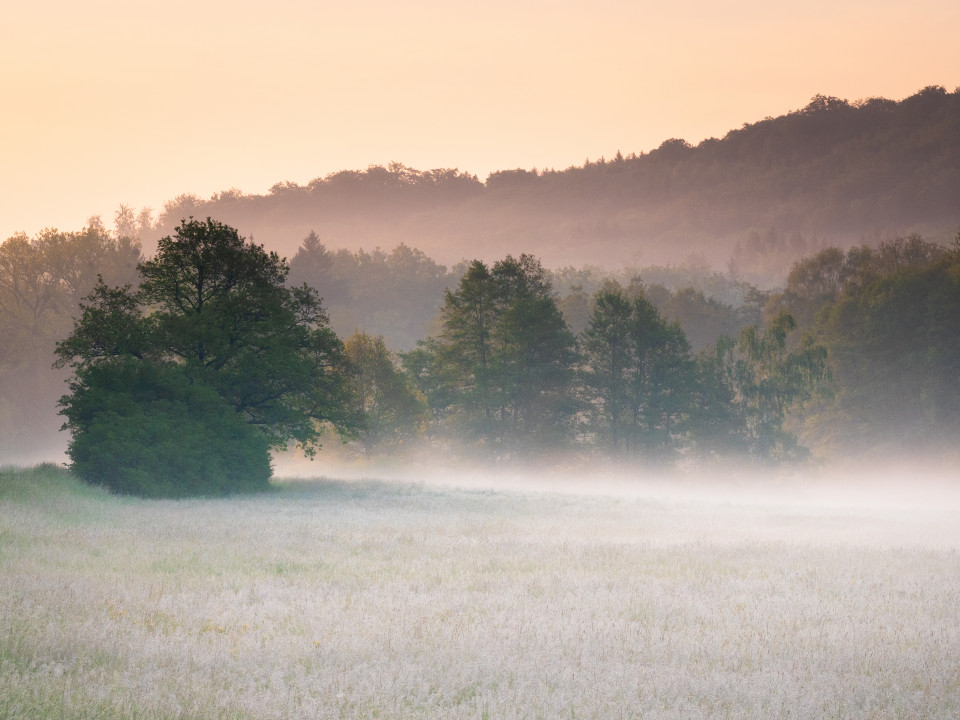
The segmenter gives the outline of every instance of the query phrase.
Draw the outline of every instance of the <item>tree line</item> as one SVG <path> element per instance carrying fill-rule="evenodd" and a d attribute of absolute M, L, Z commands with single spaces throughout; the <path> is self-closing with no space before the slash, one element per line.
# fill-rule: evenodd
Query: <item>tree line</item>
<path fill-rule="evenodd" d="M 722 303 L 689 286 L 672 292 L 659 282 L 645 283 L 637 276 L 604 279 L 596 288 L 588 284 L 596 277 L 590 269 L 548 271 L 532 255 L 510 256 L 490 265 L 474 260 L 445 293 L 433 333 L 413 349 L 393 356 L 395 371 L 403 371 L 423 401 L 422 434 L 443 446 L 458 442 L 463 450 L 508 457 L 564 447 L 590 457 L 625 457 L 655 463 L 739 457 L 760 463 L 794 461 L 815 455 L 826 460 L 867 455 L 953 457 L 953 439 L 960 425 L 960 236 L 948 247 L 915 234 L 873 246 L 825 249 L 794 264 L 785 287 L 777 292 L 728 282 L 714 290 L 739 296 L 738 307 Z M 558 277 L 572 285 L 565 297 L 554 289 Z M 691 346 L 688 328 L 703 335 L 697 348 Z M 711 279 L 688 269 L 681 274 L 701 282 Z M 664 279 L 664 269 L 651 268 L 649 276 Z"/>
<path fill-rule="evenodd" d="M 0 364 L 0 454 L 7 461 L 29 462 L 41 458 L 45 448 L 60 446 L 57 426 L 50 413 L 62 391 L 65 374 L 51 369 L 55 343 L 69 332 L 81 300 L 93 290 L 99 275 L 110 285 L 136 282 L 136 264 L 141 260 L 140 243 L 132 237 L 112 234 L 101 226 L 92 226 L 78 232 L 65 232 L 48 229 L 31 238 L 24 234 L 16 234 L 0 244 Z"/>
<path fill-rule="evenodd" d="M 696 268 L 648 268 L 651 283 L 632 273 L 604 277 L 596 268 L 547 270 L 534 255 L 507 256 L 491 264 L 476 259 L 450 271 L 413 249 L 357 254 L 330 251 L 311 233 L 290 264 L 216 220 L 189 220 L 160 242 L 156 256 L 143 260 L 136 241 L 95 228 L 76 233 L 45 232 L 32 239 L 19 235 L 0 245 L 0 319 L 16 341 L 5 346 L 6 396 L 15 384 L 51 396 L 49 365 L 56 350 L 59 378 L 69 377 L 68 393 L 61 398 L 74 468 L 94 482 L 113 483 L 119 466 L 129 469 L 117 490 L 170 495 L 264 487 L 270 475 L 270 452 L 297 444 L 308 454 L 337 435 L 368 453 L 397 454 L 412 446 L 499 462 L 564 453 L 586 458 L 615 458 L 659 466 L 737 458 L 760 464 L 791 462 L 810 457 L 880 448 L 943 450 L 960 422 L 960 344 L 955 322 L 960 304 L 960 239 L 950 248 L 914 235 L 881 245 L 824 250 L 795 264 L 783 291 L 766 291 Z M 337 333 L 320 298 L 338 258 L 344 268 L 369 267 L 383 305 L 403 314 L 420 305 L 436 310 L 415 344 L 399 352 L 381 334 L 364 327 Z M 709 329 L 694 348 L 686 331 L 703 327 L 671 312 L 706 318 Z M 157 467 L 172 468 L 166 480 L 157 481 Z M 322 273 L 315 290 L 310 273 Z"/>
<path fill-rule="evenodd" d="M 82 298 L 92 291 L 100 273 L 108 286 L 138 283 L 137 264 L 146 258 L 138 239 L 151 222 L 143 213 L 139 219 L 130 208 L 120 207 L 110 230 L 95 216 L 81 232 L 45 230 L 31 237 L 19 233 L 0 244 L 0 332 L 5 340 L 0 355 L 0 456 L 6 462 L 32 462 L 60 452 L 64 444 L 54 409 L 65 376 L 64 371 L 50 370 L 54 342 L 68 333 Z M 464 261 L 448 269 L 420 251 L 401 244 L 389 252 L 376 248 L 370 252 L 328 248 L 315 233 L 309 233 L 290 261 L 288 281 L 295 286 L 304 283 L 319 289 L 330 326 L 341 339 L 358 329 L 374 338 L 381 337 L 391 351 L 411 351 L 419 340 L 435 333 L 445 289 L 455 285 L 470 264 Z M 571 330 L 577 334 L 587 323 L 591 295 L 611 276 L 626 284 L 642 275 L 649 298 L 671 319 L 680 320 L 696 350 L 713 343 L 720 334 L 736 334 L 741 327 L 760 320 L 755 304 L 744 304 L 750 288 L 702 265 L 629 268 L 613 273 L 595 266 L 569 267 L 545 271 L 559 294 L 559 306 Z"/>
<path fill-rule="evenodd" d="M 303 183 L 279 182 L 265 195 L 229 190 L 204 198 L 186 194 L 171 200 L 158 216 L 158 228 L 145 241 L 170 233 L 183 217 L 218 217 L 249 236 L 269 238 L 274 248 L 291 255 L 310 228 L 352 250 L 408 244 L 449 265 L 466 256 L 492 261 L 520 248 L 541 257 L 550 267 L 587 264 L 600 255 L 613 265 L 683 263 L 691 253 L 705 253 L 716 267 L 728 262 L 744 279 L 763 285 L 781 285 L 792 262 L 832 245 L 846 249 L 869 238 L 886 239 L 915 230 L 947 243 L 960 218 L 956 200 L 960 190 L 960 93 L 933 85 L 899 101 L 875 98 L 851 101 L 819 95 L 795 111 L 749 123 L 693 146 L 675 137 L 646 152 L 615 151 L 568 168 L 502 169 L 482 179 L 458 170 L 419 170 L 396 163 L 336 172 Z"/>
<path fill-rule="evenodd" d="M 825 371 L 825 351 L 808 343 L 791 352 L 785 342 L 794 320 L 784 312 L 766 329 L 748 328 L 735 343 L 720 343 L 714 353 L 695 360 L 679 323 L 665 321 L 637 284 L 627 289 L 610 280 L 594 295 L 592 316 L 578 338 L 568 328 L 545 268 L 531 255 L 509 256 L 489 266 L 478 260 L 471 262 L 456 287 L 445 291 L 438 332 L 404 355 L 392 357 L 383 340 L 356 331 L 343 343 L 331 329 L 315 288 L 290 283 L 288 263 L 215 220 L 188 220 L 160 242 L 156 257 L 137 264 L 138 285 L 108 286 L 101 277 L 83 302 L 71 332 L 56 345 L 57 366 L 72 370 L 68 392 L 59 403 L 71 437 L 68 451 L 75 472 L 87 481 L 128 493 L 162 496 L 210 494 L 266 488 L 270 475 L 270 452 L 294 444 L 312 455 L 328 430 L 359 439 L 369 450 L 392 451 L 404 441 L 452 444 L 459 450 L 493 462 L 540 456 L 570 449 L 664 465 L 684 453 L 742 453 L 760 462 L 796 458 L 798 447 L 781 428 L 790 405 L 814 392 Z"/>

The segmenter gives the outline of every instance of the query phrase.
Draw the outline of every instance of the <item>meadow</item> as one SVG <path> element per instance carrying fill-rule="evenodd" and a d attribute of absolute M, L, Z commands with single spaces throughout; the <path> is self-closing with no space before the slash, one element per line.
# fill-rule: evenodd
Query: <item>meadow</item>
<path fill-rule="evenodd" d="M 211 500 L 151 501 L 120 498 L 83 486 L 55 466 L 0 471 L 0 718 L 252 718 L 547 718 L 960 718 L 960 530 L 956 503 L 828 501 L 814 493 L 683 492 L 580 486 L 553 491 L 372 480 L 290 479 L 263 495 Z"/>

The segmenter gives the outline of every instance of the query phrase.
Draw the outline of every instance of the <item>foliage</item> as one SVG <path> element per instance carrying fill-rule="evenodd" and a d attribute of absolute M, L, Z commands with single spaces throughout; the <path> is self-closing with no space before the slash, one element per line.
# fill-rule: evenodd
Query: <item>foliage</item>
<path fill-rule="evenodd" d="M 877 448 L 945 446 L 959 423 L 956 250 L 914 234 L 872 247 L 828 248 L 793 264 L 783 292 L 766 291 L 715 272 L 694 257 L 685 265 L 627 267 L 613 273 L 594 266 L 547 271 L 531 256 L 460 264 L 449 270 L 403 244 L 389 252 L 329 251 L 314 232 L 305 239 L 291 266 L 221 223 L 190 221 L 158 243 L 158 255 L 136 268 L 139 245 L 94 223 L 78 234 L 46 230 L 33 238 L 17 235 L 0 245 L 0 325 L 6 341 L 0 349 L 0 447 L 6 460 L 34 460 L 16 452 L 37 444 L 44 400 L 53 408 L 64 368 L 73 370 L 72 397 L 80 398 L 97 366 L 118 367 L 128 361 L 182 373 L 188 382 L 208 388 L 246 422 L 256 425 L 272 449 L 294 442 L 316 449 L 324 425 L 358 433 L 367 450 L 393 448 L 415 437 L 443 445 L 457 438 L 502 458 L 546 447 L 632 455 L 650 460 L 746 453 L 760 460 L 802 458 L 796 434 L 820 454 Z M 298 283 L 307 278 L 335 301 L 341 327 L 357 329 L 347 351 L 338 341 L 316 292 Z M 169 391 L 170 379 L 154 382 L 144 378 L 140 396 Z M 141 421 L 157 428 L 174 422 L 174 410 Z M 131 210 L 120 208 L 117 227 L 135 228 Z M 782 243 L 783 234 L 755 234 L 759 245 Z M 48 370 L 56 338 L 66 336 L 59 345 L 58 371 Z M 431 336 L 400 356 L 390 354 L 429 332 Z M 834 392 L 817 396 L 829 374 Z M 389 327 L 388 336 L 371 333 L 370 328 Z M 107 395 L 82 400 L 109 404 Z"/>
<path fill-rule="evenodd" d="M 603 444 L 616 453 L 640 454 L 652 459 L 665 460 L 677 450 L 684 425 L 692 410 L 694 369 L 689 346 L 679 324 L 666 322 L 651 302 L 640 293 L 631 298 L 617 283 L 610 283 L 594 296 L 594 310 L 589 325 L 582 334 L 582 377 L 590 404 L 591 426 Z"/>
<path fill-rule="evenodd" d="M 98 284 L 70 335 L 57 345 L 58 365 L 73 368 L 70 392 L 60 400 L 66 428 L 74 434 L 69 454 L 82 478 L 149 495 L 144 481 L 108 480 L 110 461 L 131 453 L 124 466 L 142 470 L 158 459 L 149 447 L 173 450 L 183 444 L 183 455 L 192 460 L 202 451 L 209 459 L 201 464 L 202 480 L 185 474 L 177 488 L 164 484 L 164 472 L 159 473 L 155 493 L 173 495 L 258 486 L 225 458 L 243 441 L 260 461 L 250 463 L 255 477 L 269 476 L 269 448 L 283 448 L 292 440 L 311 453 L 318 444 L 323 423 L 347 432 L 358 422 L 349 405 L 348 364 L 341 343 L 328 327 L 317 293 L 308 287 L 286 288 L 287 266 L 278 256 L 242 239 L 234 229 L 210 219 L 184 221 L 174 236 L 161 239 L 156 257 L 137 266 L 142 282 L 137 291 Z M 192 413 L 211 426 L 206 433 L 186 418 Z M 197 415 L 200 401 L 211 402 L 207 415 Z M 171 468 L 181 461 L 175 451 L 165 461 Z M 137 433 L 151 438 L 151 447 L 136 442 Z M 201 444 L 188 442 L 186 427 Z"/>
<path fill-rule="evenodd" d="M 711 350 L 700 351 L 694 359 L 696 376 L 695 409 L 689 418 L 690 448 L 694 454 L 703 459 L 724 459 L 748 457 L 746 419 L 736 401 L 736 390 L 730 370 L 729 361 L 736 343 L 730 337 L 721 337 Z"/>
<path fill-rule="evenodd" d="M 94 288 L 98 274 L 115 283 L 132 282 L 136 277 L 135 266 L 140 257 L 139 242 L 128 237 L 113 237 L 101 229 L 89 227 L 79 232 L 63 232 L 48 228 L 31 238 L 23 234 L 14 235 L 0 245 L 0 332 L 3 338 L 0 348 L 0 451 L 6 458 L 32 459 L 29 449 L 55 444 L 57 424 L 50 409 L 55 405 L 63 375 L 50 369 L 55 342 L 68 331 L 80 300 Z"/>
<path fill-rule="evenodd" d="M 169 498 L 262 490 L 267 488 L 271 472 L 267 437 L 245 421 L 208 385 L 191 381 L 178 365 L 138 359 L 128 355 L 90 366 L 82 374 L 83 382 L 65 406 L 64 414 L 73 433 L 68 450 L 74 472 L 88 483 L 104 486 L 116 493 Z"/>
<path fill-rule="evenodd" d="M 833 409 L 846 419 L 846 441 L 860 449 L 878 445 L 914 449 L 952 446 L 960 421 L 960 335 L 956 319 L 960 316 L 960 252 L 922 242 L 919 238 L 908 238 L 872 251 L 860 248 L 847 254 L 843 285 L 824 300 L 814 325 L 829 349 L 838 391 Z"/>
<path fill-rule="evenodd" d="M 666 292 L 658 299 L 654 299 L 653 292 L 657 289 L 650 287 L 646 292 L 663 317 L 677 323 L 682 329 L 693 351 L 697 352 L 713 347 L 721 336 L 736 337 L 744 327 L 760 322 L 760 314 L 744 302 L 740 307 L 734 307 L 707 296 L 701 291 L 690 287 L 682 288 L 672 293 Z"/>
<path fill-rule="evenodd" d="M 795 316 L 802 328 L 811 325 L 821 309 L 843 297 L 851 297 L 890 276 L 906 269 L 923 267 L 947 257 L 948 251 L 942 245 L 928 241 L 917 233 L 872 247 L 865 245 L 856 246 L 845 252 L 837 248 L 828 248 L 793 265 L 789 274 L 786 288 L 782 294 L 774 298 L 774 304 L 782 307 Z"/>
<path fill-rule="evenodd" d="M 807 454 L 794 435 L 784 430 L 784 420 L 791 407 L 811 398 L 829 377 L 826 348 L 815 343 L 810 335 L 804 336 L 799 347 L 790 352 L 787 341 L 788 334 L 797 328 L 793 316 L 783 311 L 764 330 L 754 326 L 744 329 L 736 343 L 722 342 L 718 344 L 717 359 L 730 395 L 744 447 L 751 457 L 761 461 L 781 461 L 799 459 Z"/>
<path fill-rule="evenodd" d="M 697 262 L 688 265 L 629 267 L 615 272 L 592 266 L 578 268 L 566 267 L 550 272 L 549 276 L 554 287 L 569 289 L 558 304 L 570 329 L 579 335 L 587 327 L 593 311 L 593 297 L 611 282 L 619 284 L 632 294 L 642 293 L 666 320 L 678 322 L 695 353 L 713 347 L 721 336 L 737 336 L 744 327 L 760 322 L 761 314 L 752 298 L 758 291 L 753 285 L 732 279 Z"/>
<path fill-rule="evenodd" d="M 205 222 L 185 220 L 174 237 L 161 239 L 156 259 L 141 264 L 142 285 L 137 300 L 152 309 L 150 320 L 154 345 L 183 365 L 190 379 L 208 384 L 245 419 L 262 430 L 276 449 L 294 440 L 307 450 L 319 440 L 318 423 L 330 422 L 345 429 L 355 420 L 345 407 L 347 365 L 341 342 L 327 325 L 327 318 L 316 291 L 305 285 L 286 288 L 287 266 L 274 252 L 267 253 L 261 246 L 245 242 L 234 229 L 209 219 Z"/>
<path fill-rule="evenodd" d="M 539 261 L 528 254 L 515 258 L 509 256 L 489 267 L 478 259 L 471 263 L 455 291 L 447 291 L 441 314 L 443 329 L 439 338 L 418 348 L 418 354 L 407 361 L 432 407 L 447 417 L 461 438 L 474 438 L 483 446 L 500 456 L 558 445 L 566 438 L 575 407 L 571 394 L 576 344 L 560 313 L 549 282 Z"/>
<path fill-rule="evenodd" d="M 694 146 L 673 138 L 651 152 L 629 153 L 612 161 L 600 158 L 564 169 L 510 170 L 492 173 L 484 182 L 456 170 L 418 171 L 398 165 L 337 172 L 302 185 L 279 182 L 267 195 L 220 193 L 208 199 L 187 196 L 175 199 L 160 217 L 168 233 L 181 217 L 213 215 L 253 235 L 276 238 L 290 254 L 310 229 L 351 247 L 392 247 L 405 242 L 450 265 L 463 257 L 497 258 L 521 248 L 553 265 L 595 263 L 599 257 L 611 265 L 635 264 L 641 252 L 647 262 L 679 263 L 695 252 L 707 253 L 714 264 L 728 261 L 751 282 L 780 286 L 789 263 L 828 244 L 848 245 L 903 229 L 947 234 L 960 220 L 957 199 L 960 187 L 960 92 L 929 86 L 898 102 L 879 98 L 854 101 L 818 96 L 803 108 L 748 124 Z M 380 327 L 366 330 L 385 335 Z"/>
<path fill-rule="evenodd" d="M 410 378 L 398 368 L 394 355 L 387 348 L 383 338 L 356 331 L 345 342 L 346 354 L 352 364 L 354 371 L 350 381 L 353 386 L 352 396 L 357 404 L 357 413 L 366 419 L 359 434 L 368 451 L 394 445 L 416 436 L 428 419 L 426 401 L 422 394 L 416 390 Z"/>
<path fill-rule="evenodd" d="M 312 231 L 302 242 L 290 263 L 290 279 L 322 290 L 324 303 L 329 313 L 331 327 L 344 337 L 358 327 L 374 336 L 383 336 L 389 347 L 399 350 L 409 349 L 430 333 L 430 324 L 438 314 L 445 289 L 456 282 L 457 277 L 419 251 L 402 244 L 387 253 L 378 248 L 370 253 L 363 251 L 329 250 Z"/>

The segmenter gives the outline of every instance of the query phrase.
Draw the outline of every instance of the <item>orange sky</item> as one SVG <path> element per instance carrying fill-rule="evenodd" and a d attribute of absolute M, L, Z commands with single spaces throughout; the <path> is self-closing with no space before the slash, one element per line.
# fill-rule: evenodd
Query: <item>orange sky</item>
<path fill-rule="evenodd" d="M 100 214 L 109 226 L 119 203 L 160 210 L 164 202 L 185 191 L 205 196 L 230 188 L 260 194 L 282 179 L 303 183 L 333 171 L 398 161 L 417 168 L 456 167 L 484 178 L 492 170 L 517 167 L 564 168 L 589 158 L 650 150 L 672 136 L 696 142 L 751 122 L 802 107 L 817 93 L 855 99 L 876 96 L 900 99 L 927 85 L 960 86 L 960 3 L 950 0 L 828 2 L 809 0 L 787 8 L 765 0 L 722 3 L 688 0 L 669 3 L 544 0 L 494 0 L 466 5 L 437 0 L 327 2 L 315 0 L 140 0 L 91 0 L 81 3 L 55 0 L 5 9 L 0 28 L 0 240 L 19 230 L 32 234 L 45 226 L 79 230 L 89 215 Z"/>

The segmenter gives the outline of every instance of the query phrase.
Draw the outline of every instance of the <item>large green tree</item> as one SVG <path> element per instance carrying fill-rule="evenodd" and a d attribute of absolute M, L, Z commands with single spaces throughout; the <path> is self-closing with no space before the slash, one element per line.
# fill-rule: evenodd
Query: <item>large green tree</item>
<path fill-rule="evenodd" d="M 66 428 L 73 434 L 69 454 L 80 471 L 86 466 L 79 461 L 80 448 L 95 455 L 102 446 L 89 442 L 96 429 L 90 407 L 110 407 L 114 413 L 113 429 L 124 433 L 122 425 L 151 406 L 150 425 L 153 434 L 169 438 L 188 414 L 182 409 L 207 397 L 207 411 L 221 419 L 206 424 L 224 428 L 218 444 L 213 438 L 202 452 L 220 461 L 205 463 L 211 467 L 227 467 L 226 459 L 237 447 L 223 438 L 238 438 L 234 420 L 256 429 L 263 454 L 295 442 L 310 453 L 318 446 L 323 426 L 329 424 L 346 431 L 356 426 L 358 419 L 349 401 L 349 364 L 341 342 L 330 329 L 316 292 L 307 286 L 286 287 L 287 264 L 276 255 L 242 238 L 235 229 L 212 220 L 183 220 L 175 234 L 160 240 L 156 257 L 139 265 L 140 285 L 135 293 L 129 286 L 111 289 L 101 282 L 87 301 L 72 333 L 57 345 L 58 364 L 74 369 L 69 393 L 60 400 Z M 158 465 L 128 437 L 126 456 L 119 453 L 114 477 L 151 468 L 154 475 L 163 475 L 172 465 Z M 232 486 L 228 477 L 216 483 L 198 482 L 191 486 L 203 492 L 251 487 L 250 480 Z M 124 483 L 103 473 L 89 479 L 126 490 Z M 117 393 L 131 402 L 117 401 Z M 184 391 L 181 386 L 202 389 Z"/>
<path fill-rule="evenodd" d="M 799 444 L 796 436 L 783 427 L 789 411 L 821 391 L 829 377 L 826 349 L 807 333 L 791 348 L 788 338 L 797 328 L 795 319 L 788 312 L 781 312 L 764 329 L 754 325 L 744 329 L 735 343 L 723 338 L 719 343 L 711 365 L 715 373 L 710 379 L 723 381 L 733 411 L 726 416 L 729 425 L 734 427 L 742 447 L 751 458 L 763 462 L 778 462 L 802 459 L 809 451 Z M 723 395 L 723 391 L 711 387 L 705 395 L 712 397 Z"/>
<path fill-rule="evenodd" d="M 480 261 L 472 262 L 455 290 L 447 290 L 441 314 L 443 328 L 440 337 L 408 356 L 407 362 L 436 414 L 461 438 L 473 441 L 503 457 L 557 445 L 567 438 L 576 407 L 571 390 L 575 360 L 575 340 L 564 322 L 551 286 L 538 259 L 524 254 L 518 258 L 508 256 L 491 267 Z"/>
<path fill-rule="evenodd" d="M 618 283 L 610 282 L 594 295 L 594 310 L 588 326 L 581 336 L 583 363 L 581 374 L 590 404 L 593 430 L 602 445 L 616 453 L 640 454 L 651 460 L 665 460 L 679 448 L 691 408 L 696 383 L 690 347 L 678 324 L 665 321 L 652 303 L 641 294 L 630 297 Z"/>

